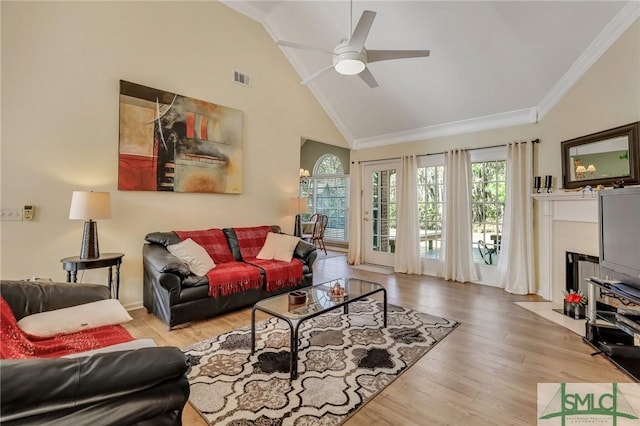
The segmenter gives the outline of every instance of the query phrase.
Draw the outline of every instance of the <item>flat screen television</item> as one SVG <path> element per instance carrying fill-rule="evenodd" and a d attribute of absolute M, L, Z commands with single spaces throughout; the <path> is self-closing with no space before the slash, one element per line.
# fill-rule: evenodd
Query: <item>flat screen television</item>
<path fill-rule="evenodd" d="M 601 278 L 617 280 L 640 290 L 640 186 L 615 189 L 607 189 L 599 192 L 599 259 L 601 270 Z"/>

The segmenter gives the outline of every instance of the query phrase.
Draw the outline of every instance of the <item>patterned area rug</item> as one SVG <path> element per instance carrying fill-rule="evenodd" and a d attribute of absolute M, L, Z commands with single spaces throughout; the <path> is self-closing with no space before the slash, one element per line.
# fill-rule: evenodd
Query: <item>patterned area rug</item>
<path fill-rule="evenodd" d="M 250 355 L 251 335 L 250 326 L 193 345 L 183 350 L 192 364 L 188 374 L 191 387 L 190 402 L 211 425 L 272 425 L 321 426 L 337 425 L 342 423 L 447 335 L 455 329 L 457 322 L 388 304 L 388 328 L 382 329 L 382 303 L 373 299 L 351 303 L 347 316 L 337 309 L 304 322 L 300 327 L 299 377 L 289 383 L 289 329 L 284 321 L 272 318 L 257 324 L 255 355 Z"/>

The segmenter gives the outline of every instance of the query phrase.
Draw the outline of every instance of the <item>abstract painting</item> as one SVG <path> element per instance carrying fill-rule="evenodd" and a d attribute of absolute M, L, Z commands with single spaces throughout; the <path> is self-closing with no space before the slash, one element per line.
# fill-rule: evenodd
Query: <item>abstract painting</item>
<path fill-rule="evenodd" d="M 242 194 L 242 141 L 243 111 L 120 80 L 119 169 L 118 190 L 222 193 Z"/>

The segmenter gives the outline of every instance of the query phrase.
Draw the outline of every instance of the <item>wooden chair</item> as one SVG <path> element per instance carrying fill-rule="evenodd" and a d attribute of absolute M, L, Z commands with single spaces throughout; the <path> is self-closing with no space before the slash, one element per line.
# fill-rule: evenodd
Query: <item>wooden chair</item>
<path fill-rule="evenodd" d="M 318 213 L 314 213 L 310 218 L 308 222 L 305 222 L 307 225 L 303 225 L 302 230 L 302 234 L 301 239 L 305 240 L 310 242 L 314 232 L 315 226 L 317 222 L 319 215 Z"/>
<path fill-rule="evenodd" d="M 324 242 L 324 235 L 328 222 L 328 216 L 320 213 L 315 213 L 311 218 L 314 223 L 313 230 L 313 234 L 303 234 L 303 239 L 307 240 L 313 244 L 317 246 L 324 251 L 326 256 L 327 252 Z"/>

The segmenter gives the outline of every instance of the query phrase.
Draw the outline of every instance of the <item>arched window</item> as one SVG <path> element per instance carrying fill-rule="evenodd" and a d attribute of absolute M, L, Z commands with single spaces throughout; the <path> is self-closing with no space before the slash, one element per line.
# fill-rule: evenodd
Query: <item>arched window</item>
<path fill-rule="evenodd" d="M 309 217 L 314 213 L 321 213 L 327 215 L 329 220 L 325 233 L 325 239 L 329 241 L 346 242 L 347 238 L 348 198 L 349 193 L 348 186 L 348 176 L 344 172 L 344 167 L 340 159 L 332 154 L 325 154 L 318 159 L 314 165 L 313 172 L 306 185 L 301 186 L 301 195 L 307 198 L 310 211 Z"/>
<path fill-rule="evenodd" d="M 337 156 L 330 154 L 325 154 L 317 160 L 315 165 L 313 174 L 314 176 L 323 175 L 344 175 L 344 168 L 341 161 Z"/>

